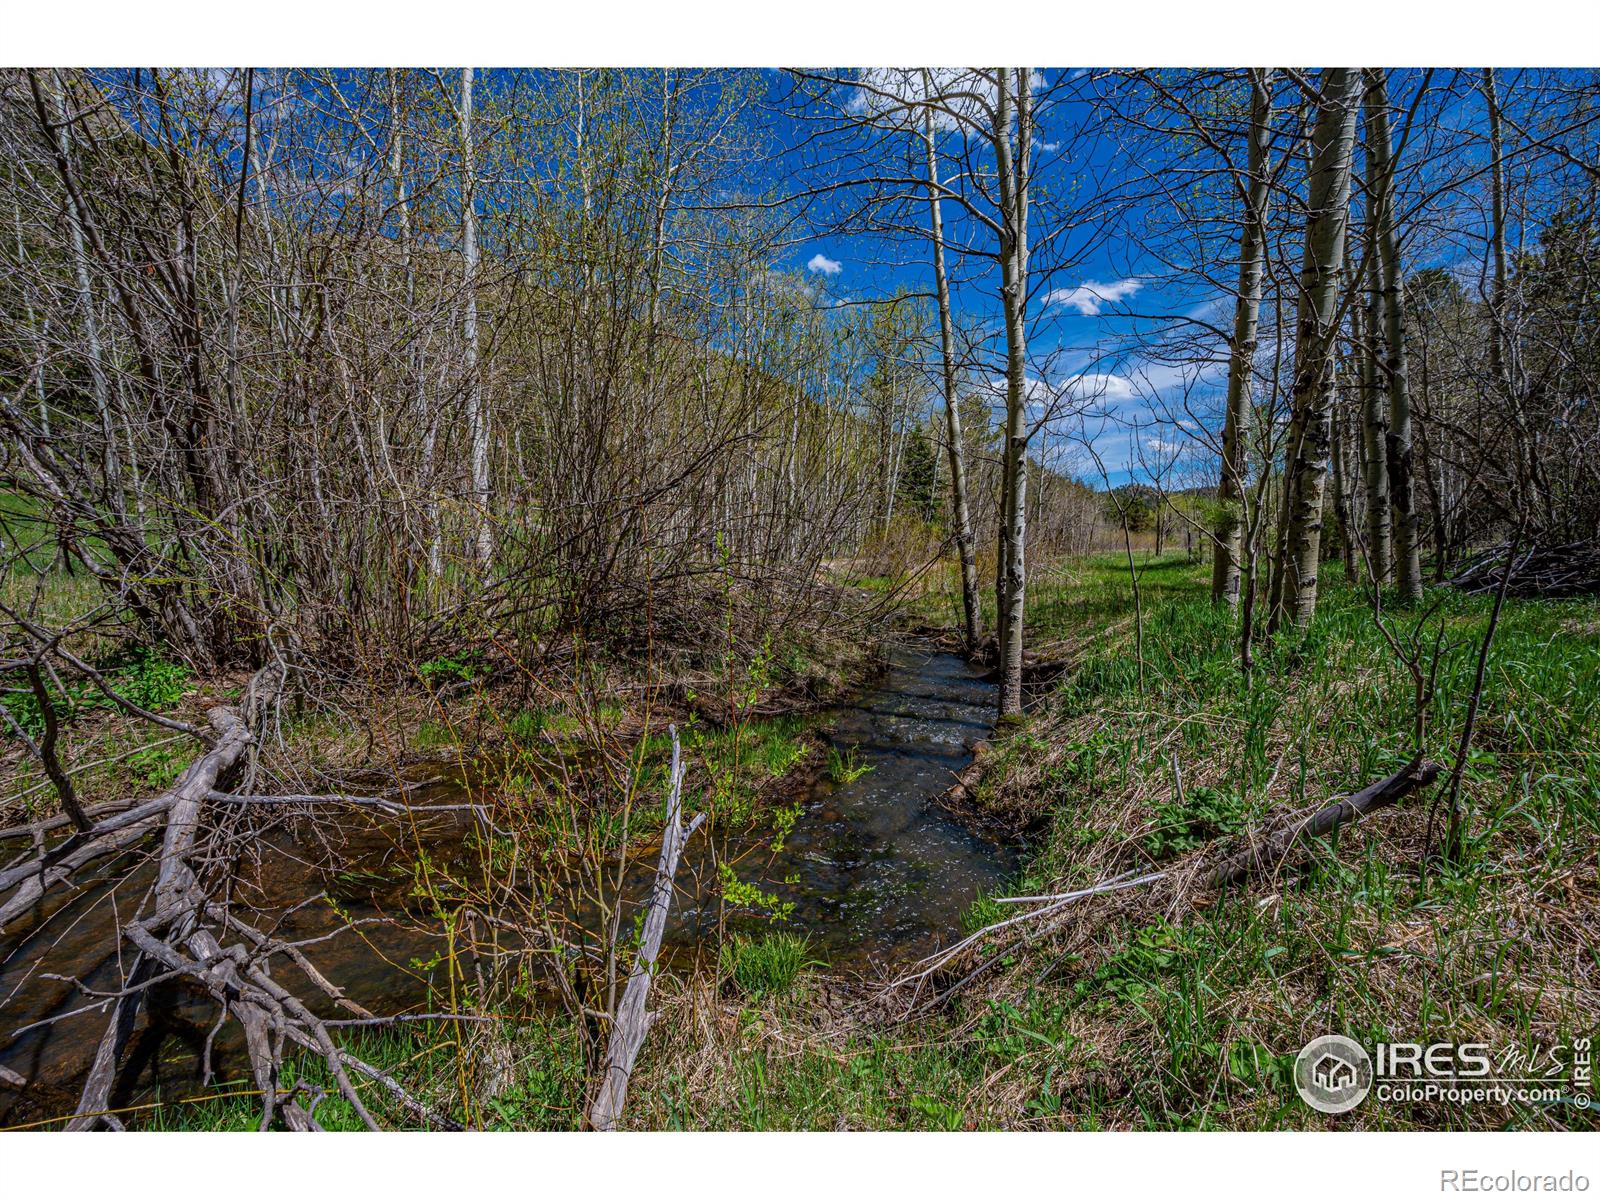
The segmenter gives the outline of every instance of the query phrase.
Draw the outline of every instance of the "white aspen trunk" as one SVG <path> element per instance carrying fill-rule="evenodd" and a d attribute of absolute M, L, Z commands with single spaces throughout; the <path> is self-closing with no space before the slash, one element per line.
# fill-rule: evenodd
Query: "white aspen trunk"
<path fill-rule="evenodd" d="M 466 409 L 471 447 L 471 485 L 477 525 L 475 541 L 477 564 L 486 569 L 493 551 L 489 519 L 490 493 L 488 456 L 489 448 L 488 423 L 479 364 L 477 289 L 478 250 L 475 205 L 475 153 L 473 139 L 473 68 L 462 69 L 460 116 L 462 164 L 462 230 L 464 273 L 464 325 L 466 384 Z"/>
<path fill-rule="evenodd" d="M 1543 472 L 1536 436 L 1523 409 L 1523 386 L 1517 367 L 1517 348 L 1508 327 L 1507 210 L 1502 119 L 1494 69 L 1483 70 L 1483 88 L 1488 110 L 1491 157 L 1491 244 L 1493 270 L 1489 308 L 1491 323 L 1490 372 L 1512 417 L 1519 477 L 1514 482 L 1524 494 L 1515 498 L 1514 505 L 1532 510 L 1549 493 L 1539 485 Z M 1549 514 L 1544 512 L 1532 517 L 1536 529 Z"/>
<path fill-rule="evenodd" d="M 1247 167 L 1248 179 L 1240 241 L 1240 262 L 1224 421 L 1219 499 L 1222 513 L 1217 532 L 1213 569 L 1213 602 L 1226 602 L 1232 609 L 1239 605 L 1243 544 L 1246 459 L 1245 446 L 1251 419 L 1253 396 L 1252 385 L 1266 257 L 1266 223 L 1271 192 L 1267 161 L 1270 149 L 1273 72 L 1267 69 L 1250 71 L 1251 111 Z"/>
<path fill-rule="evenodd" d="M 943 240 L 942 207 L 938 161 L 931 110 L 924 108 L 923 126 L 937 302 L 941 342 L 943 393 L 952 502 L 952 520 L 960 564 L 965 643 L 969 651 L 976 647 L 982 636 L 981 602 L 967 488 L 963 433 L 958 401 L 953 320 Z M 923 70 L 924 98 L 931 97 L 931 74 Z"/>
<path fill-rule="evenodd" d="M 1364 279 L 1367 295 L 1365 311 L 1358 321 L 1359 387 L 1361 397 L 1366 550 L 1371 578 L 1379 586 L 1391 580 L 1391 541 L 1390 488 L 1386 450 L 1388 431 L 1386 392 L 1380 379 L 1379 362 L 1383 320 L 1383 301 L 1377 267 L 1376 229 L 1369 209 Z"/>
<path fill-rule="evenodd" d="M 1028 269 L 1027 197 L 1030 130 L 1028 69 L 999 68 L 994 135 L 1004 230 L 1001 249 L 1002 290 L 1007 348 L 1007 380 L 1003 507 L 1003 593 L 997 597 L 1001 652 L 999 710 L 1001 717 L 1020 715 L 1022 706 L 1022 667 L 1025 601 L 1026 474 L 1026 309 Z M 1013 103 L 1015 107 L 1015 153 L 1011 144 Z"/>
<path fill-rule="evenodd" d="M 42 346 L 48 336 L 49 323 L 48 318 L 40 325 L 33 303 L 31 287 L 23 286 L 26 326 L 39 343 L 38 360 L 34 365 L 33 378 L 41 434 L 48 440 L 51 432 L 50 416 L 44 380 L 44 363 L 46 356 Z M 20 269 L 26 270 L 27 256 L 23 234 L 20 201 L 14 205 L 14 221 L 17 262 Z"/>
<path fill-rule="evenodd" d="M 1491 153 L 1491 247 L 1493 268 L 1489 309 L 1492 334 L 1489 347 L 1490 368 L 1504 395 L 1509 397 L 1511 389 L 1505 330 L 1505 306 L 1507 286 L 1506 209 L 1501 120 L 1494 69 L 1484 68 L 1482 78 L 1488 112 Z"/>
<path fill-rule="evenodd" d="M 1335 513 L 1340 527 L 1342 556 L 1347 579 L 1353 580 L 1355 569 L 1352 516 L 1352 492 L 1348 461 L 1346 421 L 1341 419 L 1340 413 L 1336 410 L 1332 423 L 1332 466 L 1331 473 L 1334 485 L 1334 501 Z"/>
<path fill-rule="evenodd" d="M 1337 334 L 1336 319 L 1343 264 L 1360 75 L 1353 69 L 1331 68 L 1324 72 L 1312 140 L 1308 214 L 1297 314 L 1296 353 L 1292 414 L 1286 451 L 1284 493 L 1278 550 L 1280 567 L 1276 575 L 1269 632 L 1289 619 L 1304 627 L 1314 617 L 1317 601 L 1325 484 L 1329 465 L 1333 353 Z"/>
<path fill-rule="evenodd" d="M 1385 348 L 1383 372 L 1388 401 L 1388 425 L 1385 455 L 1388 471 L 1392 512 L 1394 573 L 1401 601 L 1412 604 L 1422 598 L 1422 581 L 1411 406 L 1405 330 L 1405 295 L 1395 207 L 1395 166 L 1389 126 L 1389 99 L 1384 68 L 1370 70 L 1367 103 L 1369 162 L 1373 167 L 1372 195 L 1383 300 Z"/>
<path fill-rule="evenodd" d="M 125 513 L 116 425 L 113 418 L 103 347 L 90 279 L 83 227 L 85 215 L 78 210 L 76 193 L 68 188 L 65 205 L 78 305 L 82 311 L 87 363 L 90 375 L 92 396 L 104 444 L 104 469 L 109 496 L 117 514 Z M 52 85 L 49 90 L 56 120 L 55 138 L 58 152 L 64 161 L 69 161 L 72 148 L 62 89 L 59 81 L 49 72 Z"/>
<path fill-rule="evenodd" d="M 427 572 L 430 584 L 437 584 L 442 568 L 442 547 L 439 523 L 439 502 L 431 472 L 437 415 L 427 409 L 425 381 L 417 339 L 414 335 L 408 348 L 408 365 L 412 386 L 411 401 L 416 418 L 426 421 L 421 483 L 425 493 L 423 523 L 423 534 L 427 543 Z M 415 265 L 409 194 L 404 169 L 404 138 L 397 73 L 392 69 L 387 73 L 391 131 L 389 166 L 395 196 L 406 313 L 415 313 Z"/>

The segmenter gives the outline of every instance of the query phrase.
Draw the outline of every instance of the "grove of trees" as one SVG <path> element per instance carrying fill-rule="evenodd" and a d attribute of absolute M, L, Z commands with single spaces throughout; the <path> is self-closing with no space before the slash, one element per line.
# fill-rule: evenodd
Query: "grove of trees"
<path fill-rule="evenodd" d="M 1259 642 L 1312 625 L 1334 563 L 1391 609 L 1464 572 L 1508 590 L 1585 591 L 1600 585 L 1600 72 L 1543 70 L 1237 69 L 1066 70 L 1007 67 L 849 70 L 6 69 L 0 80 L 0 686 L 7 760 L 43 780 L 9 800 L 34 841 L 0 863 L 0 934 L 82 870 L 160 829 L 159 873 L 130 923 L 139 963 L 116 1002 L 78 1117 L 98 1120 L 141 991 L 160 968 L 236 998 L 261 1090 L 271 1096 L 285 1028 L 338 1071 L 372 1071 L 324 1043 L 326 1030 L 244 961 L 270 937 L 216 899 L 238 823 L 208 820 L 286 710 L 356 708 L 435 679 L 456 656 L 492 648 L 541 686 L 581 688 L 592 663 L 668 677 L 685 704 L 713 686 L 730 713 L 823 643 L 873 643 L 900 597 L 951 580 L 951 638 L 998 680 L 997 718 L 1021 718 L 1031 654 L 1029 595 L 1059 560 L 1101 549 L 1165 549 L 1213 556 L 1213 601 L 1233 624 L 1246 686 Z M 83 804 L 62 725 L 72 697 L 92 694 L 119 714 L 189 740 L 198 755 L 152 808 Z M 143 653 L 164 656 L 229 697 L 207 728 L 166 715 L 116 683 L 114 666 Z M 620 1023 L 618 961 L 632 951 L 619 905 L 608 910 L 607 978 L 570 1004 L 584 1021 Z M 291 1096 L 275 1114 L 298 1129 L 314 1122 Z M 681 850 L 675 806 L 661 861 Z"/>

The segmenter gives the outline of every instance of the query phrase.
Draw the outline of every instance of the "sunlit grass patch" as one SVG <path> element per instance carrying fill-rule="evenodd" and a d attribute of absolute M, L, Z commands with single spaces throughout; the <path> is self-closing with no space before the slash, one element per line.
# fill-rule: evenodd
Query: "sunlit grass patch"
<path fill-rule="evenodd" d="M 809 956 L 809 944 L 805 936 L 776 930 L 756 937 L 733 933 L 723 943 L 719 953 L 719 962 L 722 973 L 747 996 L 782 995 L 792 991 L 803 969 L 819 964 Z"/>

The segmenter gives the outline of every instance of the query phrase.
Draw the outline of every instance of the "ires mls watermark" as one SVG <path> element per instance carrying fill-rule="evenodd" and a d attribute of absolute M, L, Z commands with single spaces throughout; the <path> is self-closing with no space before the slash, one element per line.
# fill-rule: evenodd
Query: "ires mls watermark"
<path fill-rule="evenodd" d="M 1418 1042 L 1379 1042 L 1371 1053 L 1357 1041 L 1340 1035 L 1326 1035 L 1309 1041 L 1296 1058 L 1293 1077 L 1300 1096 L 1312 1109 L 1329 1114 L 1349 1113 L 1372 1094 L 1377 1101 L 1548 1106 L 1567 1103 L 1586 1110 L 1593 1101 L 1592 1038 L 1577 1038 L 1569 1045 L 1495 1048 L 1486 1043 Z"/>

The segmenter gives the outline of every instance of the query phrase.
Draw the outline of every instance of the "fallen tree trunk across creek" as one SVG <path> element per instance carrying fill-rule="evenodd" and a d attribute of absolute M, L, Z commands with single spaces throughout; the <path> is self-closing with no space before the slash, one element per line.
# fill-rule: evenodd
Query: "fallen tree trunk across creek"
<path fill-rule="evenodd" d="M 155 883 L 135 913 L 120 922 L 120 934 L 132 953 L 119 990 L 95 993 L 79 983 L 89 1002 L 49 1020 L 85 1019 L 98 1010 L 108 1017 L 69 1129 L 123 1128 L 110 1101 L 134 1028 L 151 986 L 174 979 L 187 979 L 208 994 L 220 1008 L 218 1026 L 231 1015 L 242 1027 L 252 1075 L 261 1098 L 263 1130 L 278 1120 L 292 1130 L 317 1130 L 315 1111 L 322 1092 L 301 1084 L 286 1092 L 279 1086 L 283 1054 L 289 1047 L 315 1054 L 324 1061 L 339 1093 L 369 1129 L 379 1127 L 352 1080 L 353 1073 L 373 1082 L 416 1120 L 436 1127 L 457 1128 L 455 1122 L 414 1098 L 392 1076 L 338 1047 L 329 1030 L 342 1022 L 324 1020 L 270 975 L 271 958 L 291 960 L 321 993 L 364 1023 L 382 1022 L 326 981 L 294 944 L 269 935 L 238 917 L 218 897 L 220 878 L 242 846 L 210 816 L 239 802 L 282 803 L 331 798 L 239 796 L 221 790 L 254 751 L 257 729 L 278 698 L 285 674 L 280 666 L 265 668 L 251 680 L 239 707 L 221 706 L 209 712 L 213 740 L 165 794 L 109 815 L 50 849 L 37 836 L 34 855 L 0 872 L 0 934 L 54 890 L 72 886 L 85 867 L 134 848 L 159 830 Z M 405 808 L 377 798 L 340 798 L 389 811 Z M 210 1074 L 209 1041 L 203 1070 Z"/>

